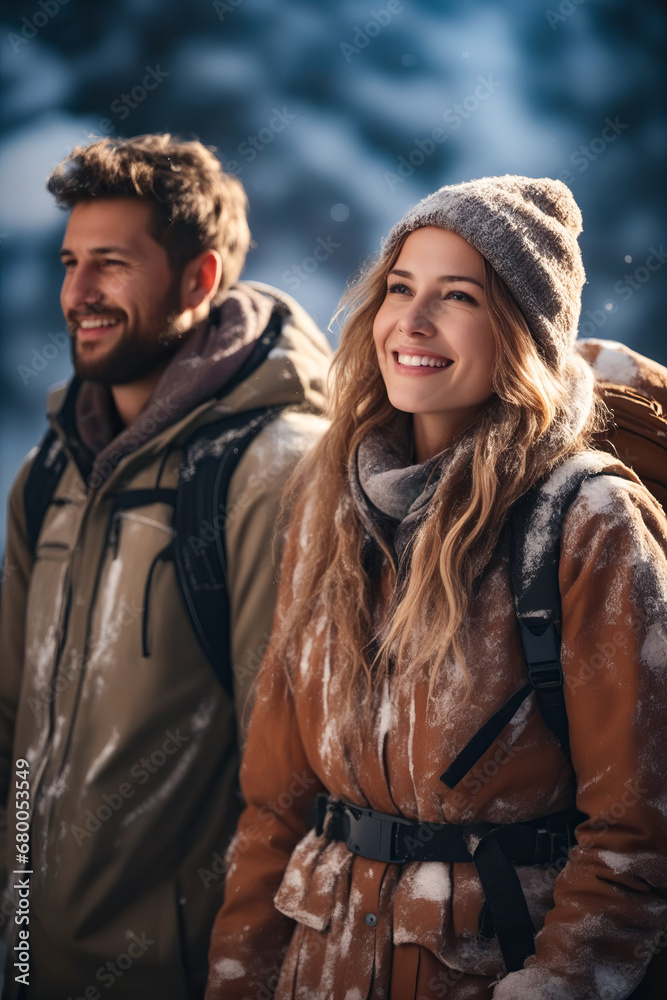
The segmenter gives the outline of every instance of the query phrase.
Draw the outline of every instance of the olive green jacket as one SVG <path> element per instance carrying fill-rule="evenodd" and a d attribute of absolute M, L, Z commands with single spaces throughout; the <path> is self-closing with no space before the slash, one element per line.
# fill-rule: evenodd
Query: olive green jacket
<path fill-rule="evenodd" d="M 76 462 L 70 457 L 44 521 L 33 560 L 25 535 L 24 486 L 34 456 L 29 456 L 12 489 L 0 621 L 0 802 L 7 804 L 9 889 L 0 918 L 8 929 L 7 995 L 17 996 L 14 944 L 19 930 L 29 931 L 29 1000 L 62 1000 L 103 996 L 114 983 L 124 1000 L 180 1000 L 204 995 L 210 928 L 221 901 L 224 870 L 222 857 L 240 811 L 237 776 L 244 704 L 270 632 L 277 583 L 272 542 L 282 488 L 297 460 L 326 426 L 321 415 L 330 350 L 306 313 L 289 299 L 290 312 L 279 341 L 259 369 L 221 400 L 207 400 L 124 456 L 97 490 L 89 490 Z M 173 562 L 159 560 L 151 576 L 148 569 L 171 535 L 171 506 L 158 503 L 125 512 L 115 538 L 108 531 L 113 498 L 119 490 L 177 486 L 182 450 L 179 446 L 198 427 L 225 414 L 272 404 L 291 406 L 259 433 L 242 457 L 230 482 L 225 520 L 235 700 L 223 690 L 199 646 L 178 589 Z M 23 808 L 14 768 L 17 758 L 28 762 L 31 813 L 29 911 L 14 884 L 23 879 L 14 832 L 16 803 Z M 49 422 L 64 437 L 59 414 L 65 390 L 58 390 L 49 400 Z M 8 897 L 20 906 L 18 927 L 8 912 Z M 149 642 L 142 656 L 142 628 Z"/>

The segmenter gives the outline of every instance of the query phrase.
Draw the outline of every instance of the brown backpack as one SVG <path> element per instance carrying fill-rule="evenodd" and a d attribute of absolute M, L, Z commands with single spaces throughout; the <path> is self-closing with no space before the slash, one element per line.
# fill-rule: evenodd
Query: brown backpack
<path fill-rule="evenodd" d="M 596 440 L 597 446 L 613 453 L 634 470 L 647 488 L 667 512 L 667 368 L 619 343 L 595 339 L 585 339 L 576 341 L 576 348 L 593 369 L 605 402 L 614 415 L 613 425 Z"/>
<path fill-rule="evenodd" d="M 577 350 L 593 368 L 605 402 L 614 415 L 614 422 L 610 429 L 596 440 L 597 446 L 615 454 L 634 471 L 667 512 L 667 369 L 653 360 L 646 358 L 620 343 L 595 339 L 577 340 Z M 656 937 L 653 958 L 642 983 L 632 995 L 633 1000 L 664 1000 L 667 989 L 667 951 L 665 947 L 666 931 Z"/>

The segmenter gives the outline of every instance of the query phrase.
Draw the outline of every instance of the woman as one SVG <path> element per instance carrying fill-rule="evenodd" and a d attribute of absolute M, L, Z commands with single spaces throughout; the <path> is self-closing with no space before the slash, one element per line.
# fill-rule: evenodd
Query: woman
<path fill-rule="evenodd" d="M 667 917 L 666 804 L 663 779 L 667 741 L 667 524 L 660 508 L 630 470 L 607 455 L 586 451 L 600 420 L 591 371 L 573 351 L 584 274 L 577 242 L 582 217 L 569 191 L 561 182 L 505 176 L 443 188 L 416 206 L 391 232 L 380 258 L 359 281 L 337 355 L 331 427 L 299 473 L 272 642 L 259 678 L 242 779 L 247 806 L 229 852 L 226 901 L 213 930 L 208 998 L 334 998 L 489 998 L 504 1000 L 630 996 L 642 977 Z M 566 512 L 560 538 L 561 647 L 571 754 L 550 730 L 529 688 L 510 584 L 508 510 L 540 480 L 543 511 L 582 466 L 591 472 Z M 507 702 L 519 708 L 455 781 L 449 769 L 480 729 Z M 528 565 L 550 524 L 543 519 L 521 543 Z M 503 841 L 496 828 L 532 837 L 529 847 Z M 544 854 L 546 819 L 555 815 L 561 825 Z M 564 845 L 576 826 L 576 841 L 565 861 Z"/>

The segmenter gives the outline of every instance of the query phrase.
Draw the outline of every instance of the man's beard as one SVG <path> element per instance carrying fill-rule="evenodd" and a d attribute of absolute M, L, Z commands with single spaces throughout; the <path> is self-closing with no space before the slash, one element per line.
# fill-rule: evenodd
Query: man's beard
<path fill-rule="evenodd" d="M 78 350 L 76 336 L 72 336 L 70 342 L 72 362 L 77 375 L 81 378 L 110 387 L 130 384 L 145 379 L 157 370 L 164 368 L 180 348 L 189 331 L 183 331 L 178 322 L 178 313 L 172 309 L 156 320 L 149 331 L 138 332 L 125 330 L 121 338 L 102 358 L 88 358 Z M 85 314 L 91 316 L 98 312 L 110 312 L 105 307 L 97 310 L 93 307 Z"/>

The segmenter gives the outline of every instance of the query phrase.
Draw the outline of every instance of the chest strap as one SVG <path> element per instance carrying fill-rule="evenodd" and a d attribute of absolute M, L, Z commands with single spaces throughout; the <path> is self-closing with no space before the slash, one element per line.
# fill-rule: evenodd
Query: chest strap
<path fill-rule="evenodd" d="M 463 825 L 418 822 L 334 799 L 325 793 L 317 796 L 315 804 L 315 832 L 332 840 L 344 841 L 349 850 L 360 856 L 385 863 L 430 862 L 474 862 L 484 890 L 488 909 L 508 972 L 521 968 L 527 955 L 534 953 L 533 929 L 525 899 L 514 865 L 546 865 L 564 861 L 575 842 L 575 827 L 585 819 L 585 815 L 573 809 L 521 823 L 503 824 L 476 823 Z"/>

